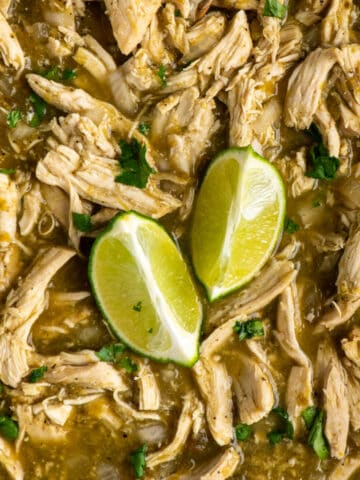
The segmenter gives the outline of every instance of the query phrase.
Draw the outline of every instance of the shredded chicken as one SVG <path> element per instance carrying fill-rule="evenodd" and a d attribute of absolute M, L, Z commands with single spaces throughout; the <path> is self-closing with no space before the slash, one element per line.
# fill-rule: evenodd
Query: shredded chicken
<path fill-rule="evenodd" d="M 46 306 L 46 290 L 50 281 L 57 271 L 74 255 L 75 251 L 53 247 L 41 253 L 34 263 L 29 273 L 20 285 L 8 295 L 3 313 L 2 332 L 0 339 L 0 377 L 4 384 L 16 387 L 21 380 L 29 371 L 27 354 L 33 349 L 28 343 L 28 338 L 33 325 Z"/>
<path fill-rule="evenodd" d="M 266 373 L 258 362 L 250 357 L 245 355 L 241 355 L 240 359 L 240 373 L 238 377 L 234 379 L 234 389 L 238 406 L 239 416 L 241 422 L 249 425 L 257 422 L 268 415 L 274 406 L 275 400 L 272 385 Z"/>
<path fill-rule="evenodd" d="M 338 296 L 336 303 L 330 311 L 324 315 L 320 323 L 330 330 L 348 321 L 360 306 L 360 295 L 359 272 L 358 252 L 360 244 L 360 231 L 355 225 L 346 243 L 344 252 L 339 263 L 339 271 L 336 283 L 337 286 Z"/>
<path fill-rule="evenodd" d="M 154 374 L 149 364 L 142 361 L 141 360 L 140 365 L 138 360 L 139 368 L 137 373 L 138 379 L 137 383 L 139 390 L 139 410 L 157 410 L 160 408 L 160 404 L 161 400 L 159 387 Z"/>
<path fill-rule="evenodd" d="M 294 279 L 297 273 L 294 265 L 291 261 L 285 260 L 274 261 L 270 262 L 260 273 L 258 277 L 252 281 L 251 285 L 240 292 L 235 294 L 223 301 L 218 302 L 216 308 L 210 312 L 208 323 L 212 325 L 218 325 L 229 320 L 235 320 L 242 315 L 247 315 L 260 310 L 267 305 L 283 291 Z"/>
<path fill-rule="evenodd" d="M 318 48 L 309 54 L 306 58 L 293 72 L 289 80 L 284 109 L 286 126 L 293 127 L 300 129 L 304 129 L 309 128 L 313 120 L 321 99 L 321 95 L 330 71 L 339 60 L 340 51 L 335 48 L 324 49 Z"/>
<path fill-rule="evenodd" d="M 0 11 L 0 29 L 1 33 L 0 48 L 0 53 L 3 61 L 6 66 L 10 66 L 17 70 L 21 71 L 25 65 L 25 59 L 23 51 L 19 43 L 15 34 L 11 28 L 3 14 Z"/>
<path fill-rule="evenodd" d="M 193 421 L 192 415 L 194 403 L 196 402 L 196 398 L 193 393 L 189 393 L 185 398 L 181 414 L 178 423 L 176 432 L 172 442 L 163 449 L 159 451 L 152 453 L 147 456 L 147 464 L 148 468 L 152 469 L 159 465 L 170 461 L 180 454 L 184 447 L 192 429 Z"/>
<path fill-rule="evenodd" d="M 150 24 L 152 19 L 161 3 L 160 0 L 105 0 L 106 9 L 110 19 L 114 35 L 121 51 L 126 55 L 130 53 L 141 41 L 147 28 Z"/>
<path fill-rule="evenodd" d="M 39 180 L 50 185 L 57 186 L 70 193 L 72 188 L 80 198 L 109 208 L 125 210 L 134 209 L 155 217 L 160 217 L 174 210 L 180 206 L 180 202 L 171 195 L 164 192 L 157 187 L 156 180 L 150 180 L 145 190 L 123 184 L 115 181 L 116 176 L 120 173 L 119 161 L 115 157 L 119 155 L 119 148 L 112 139 L 106 122 L 96 126 L 91 119 L 77 114 L 72 114 L 52 123 L 52 131 L 54 136 L 49 139 L 50 150 L 42 161 L 38 162 L 36 173 Z M 78 142 L 79 137 L 83 139 L 83 144 Z M 147 160 L 151 163 L 151 157 L 147 156 Z"/>

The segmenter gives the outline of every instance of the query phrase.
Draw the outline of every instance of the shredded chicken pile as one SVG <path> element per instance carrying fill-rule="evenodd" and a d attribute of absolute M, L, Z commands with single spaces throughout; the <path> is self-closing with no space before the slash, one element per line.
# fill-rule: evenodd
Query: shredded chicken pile
<path fill-rule="evenodd" d="M 358 160 L 360 128 L 360 61 L 359 4 L 354 0 L 108 0 L 92 2 L 83 0 L 0 1 L 0 119 L 2 123 L 0 179 L 0 379 L 2 383 L 0 411 L 0 476 L 12 479 L 107 479 L 134 478 L 179 480 L 272 479 L 349 479 L 360 472 L 360 260 L 360 164 Z M 170 364 L 160 366 L 129 351 L 116 363 L 116 340 L 108 337 L 85 283 L 72 283 L 87 255 L 87 246 L 120 210 L 134 210 L 165 222 L 173 235 L 183 241 L 202 172 L 218 148 L 249 145 L 275 165 L 286 184 L 289 216 L 277 251 L 255 279 L 242 290 L 207 306 L 199 360 L 190 372 Z M 92 432 L 104 430 L 119 453 L 115 464 L 94 456 L 90 471 L 71 470 L 70 463 L 50 463 L 43 445 L 56 449 L 65 444 L 76 450 L 82 442 L 73 433 L 87 423 Z M 123 181 L 125 148 L 137 149 L 146 179 Z M 261 321 L 262 334 L 239 337 L 239 327 Z M 4 420 L 19 430 L 11 439 L 2 427 Z M 305 413 L 314 414 L 308 426 Z M 139 466 L 139 458 L 146 466 L 144 473 Z M 79 218 L 90 222 L 79 226 Z"/>

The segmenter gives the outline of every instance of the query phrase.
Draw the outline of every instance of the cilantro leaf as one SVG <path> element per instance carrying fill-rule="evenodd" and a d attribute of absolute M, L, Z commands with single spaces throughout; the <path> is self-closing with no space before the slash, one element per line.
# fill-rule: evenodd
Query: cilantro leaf
<path fill-rule="evenodd" d="M 175 16 L 177 17 L 181 17 L 182 15 L 181 16 L 181 11 L 179 9 L 175 9 Z"/>
<path fill-rule="evenodd" d="M 277 17 L 275 18 L 283 19 L 286 15 L 287 11 L 287 7 L 286 6 L 281 4 L 278 0 L 266 0 L 265 3 L 263 13 L 264 16 Z"/>
<path fill-rule="evenodd" d="M 49 80 L 57 81 L 61 80 L 61 72 L 58 66 L 51 66 L 50 68 L 42 72 L 40 72 L 40 75 Z"/>
<path fill-rule="evenodd" d="M 15 173 L 16 171 L 16 169 L 12 168 L 0 168 L 0 172 L 1 174 L 5 174 L 10 175 Z"/>
<path fill-rule="evenodd" d="M 22 118 L 22 114 L 20 110 L 18 109 L 14 109 L 7 113 L 7 125 L 11 128 L 16 128 L 16 127 L 18 123 Z"/>
<path fill-rule="evenodd" d="M 77 77 L 77 73 L 76 70 L 72 70 L 68 69 L 61 70 L 58 66 L 53 66 L 39 74 L 49 80 L 58 81 L 64 81 L 73 79 Z"/>
<path fill-rule="evenodd" d="M 35 383 L 44 376 L 45 372 L 49 369 L 48 368 L 47 366 L 42 366 L 38 368 L 31 371 L 33 372 L 30 373 L 29 380 L 30 383 Z"/>
<path fill-rule="evenodd" d="M 141 145 L 134 137 L 129 143 L 124 140 L 120 140 L 119 144 L 121 148 L 120 166 L 122 167 L 122 172 L 114 178 L 116 182 L 137 187 L 142 189 L 146 187 L 150 174 L 155 173 L 155 171 L 148 163 L 146 159 L 146 145 Z"/>
<path fill-rule="evenodd" d="M 144 476 L 146 465 L 146 456 L 147 446 L 148 445 L 144 444 L 136 450 L 130 454 L 130 462 L 134 470 L 136 479 L 141 478 Z"/>
<path fill-rule="evenodd" d="M 82 232 L 88 232 L 91 230 L 92 226 L 91 220 L 91 216 L 87 214 L 83 214 L 74 212 L 72 212 L 72 220 L 74 225 L 76 229 Z"/>
<path fill-rule="evenodd" d="M 254 319 L 243 322 L 237 321 L 233 328 L 234 332 L 238 335 L 240 341 L 246 339 L 255 337 L 264 336 L 264 329 L 263 322 L 258 319 Z"/>
<path fill-rule="evenodd" d="M 268 439 L 271 444 L 274 445 L 281 442 L 284 438 L 293 439 L 294 435 L 294 428 L 289 416 L 286 410 L 281 407 L 277 407 L 272 409 L 272 413 L 274 413 L 278 415 L 282 421 L 284 427 L 280 430 L 275 430 L 267 434 Z"/>
<path fill-rule="evenodd" d="M 167 87 L 166 70 L 164 65 L 160 65 L 160 66 L 157 72 L 157 76 L 159 77 L 161 84 L 162 87 Z"/>
<path fill-rule="evenodd" d="M 284 227 L 284 231 L 289 234 L 292 234 L 296 232 L 300 229 L 300 226 L 298 224 L 288 217 L 286 217 Z"/>
<path fill-rule="evenodd" d="M 128 357 L 124 357 L 120 359 L 118 363 L 123 368 L 129 373 L 133 373 L 137 371 L 138 369 L 138 367 L 136 363 L 132 361 L 132 359 Z"/>
<path fill-rule="evenodd" d="M 0 416 L 0 435 L 7 439 L 11 440 L 15 440 L 18 436 L 19 434 L 19 430 L 18 423 L 8 416 Z"/>
<path fill-rule="evenodd" d="M 69 80 L 75 79 L 77 76 L 77 71 L 73 69 L 73 70 L 68 69 L 64 69 L 62 73 L 62 80 L 66 81 Z"/>
<path fill-rule="evenodd" d="M 47 105 L 45 101 L 39 96 L 33 92 L 28 98 L 29 103 L 32 105 L 33 110 L 32 115 L 29 122 L 29 125 L 34 128 L 40 125 L 40 124 L 43 120 L 46 114 L 47 110 Z"/>
<path fill-rule="evenodd" d="M 241 441 L 245 441 L 249 440 L 250 436 L 251 436 L 252 430 L 250 426 L 245 424 L 237 424 L 235 428 L 235 433 L 237 440 Z"/>
<path fill-rule="evenodd" d="M 310 430 L 313 424 L 318 411 L 317 407 L 313 406 L 311 406 L 307 408 L 301 413 L 301 415 L 305 423 L 307 429 Z"/>
<path fill-rule="evenodd" d="M 324 414 L 323 410 L 319 409 L 315 407 L 309 407 L 303 411 L 302 414 L 306 427 L 309 432 L 308 437 L 308 445 L 312 447 L 317 455 L 321 460 L 326 460 L 329 456 L 329 451 L 328 444 L 323 431 L 323 426 Z"/>
<path fill-rule="evenodd" d="M 339 167 L 340 163 L 338 158 L 329 155 L 327 150 L 322 143 L 314 145 L 311 149 L 310 153 L 311 159 L 311 168 L 306 172 L 306 176 L 317 179 L 330 180 L 334 179 L 336 177 L 336 173 Z"/>
<path fill-rule="evenodd" d="M 282 441 L 284 437 L 282 432 L 277 431 L 267 432 L 267 437 L 271 445 L 274 445 L 281 442 Z"/>
<path fill-rule="evenodd" d="M 315 124 L 311 124 L 310 128 L 305 132 L 313 137 L 315 144 L 311 147 L 310 154 L 310 158 L 311 168 L 306 172 L 306 176 L 313 178 L 327 180 L 331 180 L 336 177 L 336 173 L 339 167 L 340 163 L 338 158 L 330 156 L 327 149 L 323 143 L 321 134 Z"/>
<path fill-rule="evenodd" d="M 142 301 L 140 301 L 136 303 L 132 308 L 134 311 L 139 312 L 142 310 Z"/>
<path fill-rule="evenodd" d="M 138 131 L 145 136 L 147 136 L 149 134 L 150 130 L 150 126 L 149 124 L 145 122 L 141 122 L 138 127 Z"/>
<path fill-rule="evenodd" d="M 95 352 L 96 356 L 102 361 L 107 362 L 112 362 L 114 363 L 118 361 L 121 354 L 123 354 L 126 349 L 125 345 L 121 343 L 116 343 L 118 344 L 111 344 L 103 346 L 98 352 Z"/>

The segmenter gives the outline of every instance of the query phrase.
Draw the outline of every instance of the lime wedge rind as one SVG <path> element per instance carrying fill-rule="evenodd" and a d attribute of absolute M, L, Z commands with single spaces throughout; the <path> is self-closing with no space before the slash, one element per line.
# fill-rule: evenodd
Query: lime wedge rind
<path fill-rule="evenodd" d="M 201 302 L 198 297 L 188 269 L 184 262 L 186 271 L 193 288 L 193 294 L 196 300 L 193 305 L 197 319 L 195 327 L 190 332 L 183 328 L 175 318 L 176 314 L 171 305 L 167 303 L 152 276 L 152 270 L 149 261 L 136 237 L 136 230 L 142 225 L 151 223 L 155 229 L 171 243 L 172 255 L 178 255 L 182 261 L 180 253 L 172 239 L 167 233 L 164 228 L 155 221 L 136 212 L 128 211 L 117 215 L 108 225 L 104 231 L 96 240 L 91 251 L 89 263 L 89 279 L 95 300 L 111 332 L 138 354 L 163 363 L 170 361 L 188 367 L 193 365 L 199 358 L 199 339 L 203 315 Z M 110 238 L 117 238 L 120 237 L 134 257 L 140 272 L 148 288 L 148 292 L 157 315 L 163 322 L 157 334 L 161 336 L 164 328 L 169 336 L 171 345 L 167 350 L 152 351 L 137 345 L 135 341 L 120 328 L 111 310 L 104 299 L 96 272 L 98 268 L 97 261 L 97 251 L 107 247 L 101 244 Z M 155 332 L 151 339 L 151 344 L 156 345 L 156 337 Z M 139 330 L 136 335 L 147 335 L 147 331 L 141 332 Z"/>
<path fill-rule="evenodd" d="M 280 241 L 286 214 L 286 195 L 284 183 L 277 169 L 270 163 L 259 155 L 250 147 L 232 147 L 218 154 L 211 163 L 205 175 L 195 207 L 192 224 L 191 253 L 195 274 L 199 282 L 204 288 L 208 300 L 212 302 L 224 297 L 243 287 L 255 277 L 266 263 Z M 250 217 L 256 218 L 256 212 L 265 207 L 261 204 L 268 199 L 261 190 L 261 183 L 270 183 L 273 187 L 272 195 L 276 194 L 276 200 L 278 207 L 276 222 L 273 226 L 273 234 L 264 251 L 261 260 L 257 262 L 254 268 L 246 275 L 241 276 L 232 286 L 222 284 L 206 277 L 203 273 L 207 267 L 199 268 L 198 261 L 200 244 L 203 251 L 203 245 L 199 243 L 199 239 L 204 240 L 204 238 L 198 235 L 198 242 L 196 247 L 197 223 L 201 216 L 197 215 L 201 194 L 202 187 L 217 167 L 230 158 L 236 159 L 239 163 L 240 167 L 238 175 L 238 181 L 236 189 L 231 192 L 232 198 L 237 200 L 233 201 L 230 208 L 246 199 L 249 189 L 244 187 L 250 172 L 261 168 L 261 176 L 254 188 L 250 189 L 250 196 L 254 197 L 248 206 L 247 212 L 237 210 L 234 215 L 227 218 L 226 229 L 221 250 L 221 258 L 225 258 L 224 264 L 230 255 L 230 244 L 240 217 L 245 213 Z M 224 196 L 222 188 L 220 184 L 217 189 L 220 195 Z M 236 174 L 231 177 L 230 183 L 236 182 Z M 208 262 L 210 272 L 214 270 L 211 262 Z M 224 220 L 222 220 L 222 228 L 224 228 Z M 257 192 L 258 189 L 260 194 L 256 196 Z M 223 215 L 227 214 L 224 210 Z"/>

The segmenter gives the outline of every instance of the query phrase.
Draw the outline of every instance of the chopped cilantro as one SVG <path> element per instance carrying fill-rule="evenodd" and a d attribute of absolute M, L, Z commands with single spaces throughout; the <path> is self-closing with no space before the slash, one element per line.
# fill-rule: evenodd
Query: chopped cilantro
<path fill-rule="evenodd" d="M 271 445 L 274 445 L 281 442 L 283 439 L 283 433 L 277 431 L 273 431 L 268 433 L 267 432 L 267 437 Z"/>
<path fill-rule="evenodd" d="M 335 157 L 329 156 L 328 152 L 324 145 L 322 143 L 314 145 L 311 149 L 310 153 L 311 159 L 311 168 L 306 172 L 306 176 L 317 179 L 331 180 L 336 177 L 336 173 L 338 169 L 340 164 L 339 159 Z"/>
<path fill-rule="evenodd" d="M 157 76 L 158 76 L 161 82 L 162 87 L 167 87 L 166 70 L 164 65 L 160 65 L 160 66 L 157 72 Z"/>
<path fill-rule="evenodd" d="M 153 332 L 153 328 L 152 327 L 147 330 L 148 332 L 148 333 L 152 334 Z"/>
<path fill-rule="evenodd" d="M 7 125 L 11 128 L 16 128 L 16 127 L 18 123 L 22 118 L 22 114 L 20 110 L 18 109 L 12 109 L 7 115 Z"/>
<path fill-rule="evenodd" d="M 76 70 L 72 70 L 68 69 L 61 70 L 58 66 L 52 66 L 47 70 L 40 72 L 40 76 L 41 75 L 49 80 L 58 81 L 64 81 L 73 79 L 77 77 L 77 74 Z"/>
<path fill-rule="evenodd" d="M 286 15 L 287 11 L 287 7 L 279 2 L 278 0 L 266 0 L 265 3 L 263 13 L 264 16 L 277 17 L 275 18 L 283 19 Z"/>
<path fill-rule="evenodd" d="M 304 420 L 307 429 L 309 433 L 308 436 L 308 445 L 312 447 L 317 455 L 321 460 L 326 460 L 329 456 L 329 450 L 327 442 L 323 430 L 323 426 L 324 412 L 320 409 L 312 406 L 305 409 L 302 413 L 302 417 Z"/>
<path fill-rule="evenodd" d="M 236 322 L 233 328 L 234 332 L 238 335 L 240 341 L 246 339 L 255 337 L 264 336 L 264 329 L 263 322 L 258 319 L 253 319 L 245 322 L 236 321 Z"/>
<path fill-rule="evenodd" d="M 310 161 L 311 165 L 309 170 L 306 172 L 306 176 L 317 179 L 328 180 L 332 180 L 336 177 L 336 173 L 339 167 L 340 163 L 338 158 L 330 156 L 327 149 L 323 143 L 321 135 L 315 124 L 312 124 L 306 133 L 313 137 L 315 144 L 311 147 L 310 154 Z"/>
<path fill-rule="evenodd" d="M 126 349 L 125 345 L 121 343 L 116 343 L 118 344 L 110 344 L 102 347 L 99 351 L 95 353 L 98 358 L 102 361 L 106 362 L 110 362 L 114 363 L 118 361 L 120 356 L 123 354 Z"/>
<path fill-rule="evenodd" d="M 19 430 L 18 423 L 8 416 L 0 416 L 0 435 L 9 440 L 14 440 L 18 437 L 19 433 Z"/>
<path fill-rule="evenodd" d="M 150 130 L 150 125 L 148 123 L 144 122 L 141 122 L 138 127 L 138 131 L 145 136 L 147 136 L 149 134 Z"/>
<path fill-rule="evenodd" d="M 298 224 L 288 217 L 285 219 L 284 230 L 285 232 L 289 234 L 292 234 L 296 232 L 300 229 L 300 226 Z"/>
<path fill-rule="evenodd" d="M 47 366 L 42 366 L 38 368 L 31 371 L 33 372 L 30 373 L 29 380 L 30 383 L 35 383 L 44 376 L 45 372 L 49 369 L 48 368 Z"/>
<path fill-rule="evenodd" d="M 140 301 L 136 303 L 132 308 L 134 311 L 139 312 L 142 310 L 142 301 Z"/>
<path fill-rule="evenodd" d="M 294 433 L 294 428 L 291 422 L 288 414 L 286 410 L 280 407 L 277 407 L 272 410 L 272 412 L 278 415 L 281 419 L 284 426 L 281 430 L 275 430 L 267 434 L 268 439 L 271 444 L 274 445 L 277 443 L 281 442 L 284 438 L 293 439 Z"/>
<path fill-rule="evenodd" d="M 138 369 L 138 367 L 136 363 L 132 361 L 132 359 L 128 357 L 122 357 L 118 362 L 119 365 L 123 368 L 129 373 L 133 373 L 137 371 Z"/>
<path fill-rule="evenodd" d="M 119 144 L 121 148 L 121 156 L 119 161 L 123 171 L 115 178 L 115 181 L 121 183 L 137 187 L 142 189 L 146 187 L 150 174 L 155 173 L 155 171 L 148 163 L 146 159 L 146 145 L 141 145 L 134 137 L 129 143 L 123 140 L 120 140 Z"/>
<path fill-rule="evenodd" d="M 32 105 L 33 111 L 30 118 L 29 125 L 34 128 L 40 125 L 40 124 L 43 120 L 46 114 L 47 109 L 47 105 L 45 101 L 39 96 L 33 92 L 28 98 L 29 103 Z"/>
<path fill-rule="evenodd" d="M 181 11 L 178 9 L 176 9 L 175 12 L 175 16 L 177 17 L 181 17 L 182 15 L 181 16 Z"/>
<path fill-rule="evenodd" d="M 313 406 L 309 406 L 311 407 L 306 408 L 301 414 L 304 421 L 307 429 L 310 430 L 313 424 L 318 411 L 317 407 Z"/>
<path fill-rule="evenodd" d="M 312 203 L 312 207 L 315 208 L 319 207 L 320 205 L 321 207 L 321 201 L 318 199 L 314 199 Z"/>
<path fill-rule="evenodd" d="M 42 72 L 40 72 L 40 75 L 49 80 L 58 81 L 61 79 L 61 72 L 58 66 L 53 66 L 48 69 Z"/>
<path fill-rule="evenodd" d="M 245 424 L 237 424 L 235 428 L 235 433 L 237 440 L 241 441 L 245 441 L 249 440 L 252 431 L 250 426 Z"/>
<path fill-rule="evenodd" d="M 77 72 L 76 70 L 64 69 L 62 74 L 62 78 L 64 81 L 69 80 L 75 79 L 77 76 Z"/>
<path fill-rule="evenodd" d="M 0 174 L 4 174 L 9 175 L 14 174 L 16 171 L 16 169 L 12 168 L 0 168 Z"/>
<path fill-rule="evenodd" d="M 146 465 L 146 456 L 147 446 L 148 445 L 144 444 L 136 450 L 130 454 L 130 462 L 134 470 L 136 479 L 142 478 L 144 476 Z"/>
<path fill-rule="evenodd" d="M 74 212 L 72 212 L 72 220 L 74 225 L 76 229 L 82 232 L 88 232 L 91 230 L 92 226 L 91 220 L 91 216 L 87 214 L 83 214 Z"/>

